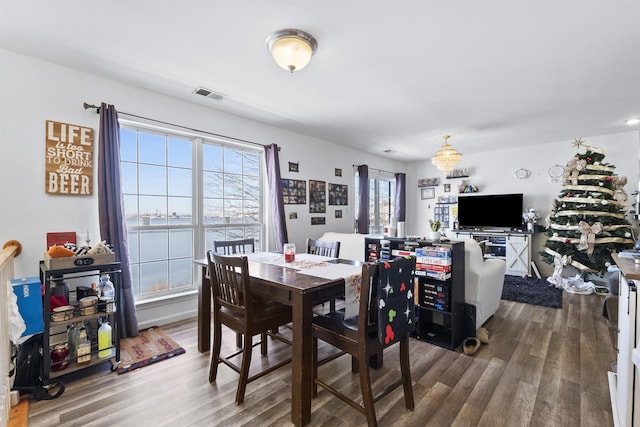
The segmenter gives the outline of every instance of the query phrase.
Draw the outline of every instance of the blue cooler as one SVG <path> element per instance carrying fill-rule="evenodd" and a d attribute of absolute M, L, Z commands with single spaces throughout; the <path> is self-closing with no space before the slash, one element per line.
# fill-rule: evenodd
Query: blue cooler
<path fill-rule="evenodd" d="M 26 329 L 22 337 L 44 332 L 44 328 L 41 289 L 41 283 L 39 277 L 27 277 L 29 278 L 15 279 L 10 282 L 14 293 L 17 297 L 18 310 L 26 325 Z"/>

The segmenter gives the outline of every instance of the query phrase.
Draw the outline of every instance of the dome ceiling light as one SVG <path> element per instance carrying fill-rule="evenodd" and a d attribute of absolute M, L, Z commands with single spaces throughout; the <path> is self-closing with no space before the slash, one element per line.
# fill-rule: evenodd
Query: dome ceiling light
<path fill-rule="evenodd" d="M 283 29 L 275 32 L 268 37 L 266 42 L 267 48 L 273 57 L 276 63 L 282 68 L 291 72 L 298 71 L 306 67 L 317 48 L 317 42 L 314 37 L 304 31 L 296 29 Z"/>

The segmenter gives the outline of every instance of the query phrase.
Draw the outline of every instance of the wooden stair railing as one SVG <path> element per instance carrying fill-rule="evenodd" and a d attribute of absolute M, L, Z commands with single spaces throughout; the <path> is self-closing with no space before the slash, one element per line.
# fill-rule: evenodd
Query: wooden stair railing
<path fill-rule="evenodd" d="M 22 249 L 22 245 L 17 240 L 9 240 L 4 244 L 0 253 L 0 426 L 6 426 L 8 423 L 10 406 L 10 392 L 12 379 L 9 377 L 10 365 L 10 357 L 11 351 L 9 343 L 9 322 L 7 296 L 7 290 L 8 282 L 14 279 L 14 258 L 18 256 Z"/>

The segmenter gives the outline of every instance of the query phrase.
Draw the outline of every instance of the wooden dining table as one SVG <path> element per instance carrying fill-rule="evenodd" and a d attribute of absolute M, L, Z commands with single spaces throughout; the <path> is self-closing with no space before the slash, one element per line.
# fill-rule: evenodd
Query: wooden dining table
<path fill-rule="evenodd" d="M 309 423 L 311 417 L 312 379 L 312 331 L 313 309 L 315 305 L 343 295 L 345 290 L 344 279 L 327 279 L 299 273 L 295 269 L 282 266 L 249 260 L 249 273 L 252 283 L 252 291 L 292 307 L 292 359 L 291 420 L 297 427 Z M 208 274 L 207 259 L 198 259 L 193 262 L 202 267 L 202 276 L 198 291 L 198 351 L 205 352 L 210 351 L 211 335 L 211 290 Z M 334 260 L 329 262 L 352 264 L 362 264 L 358 261 L 346 260 Z"/>

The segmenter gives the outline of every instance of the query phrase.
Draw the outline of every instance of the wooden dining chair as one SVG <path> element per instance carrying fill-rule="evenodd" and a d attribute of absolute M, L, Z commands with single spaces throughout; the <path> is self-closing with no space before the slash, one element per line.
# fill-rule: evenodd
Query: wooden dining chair
<path fill-rule="evenodd" d="M 238 254 L 253 253 L 255 252 L 255 241 L 252 237 L 247 239 L 234 240 L 220 241 L 214 241 L 214 252 L 219 253 L 226 255 Z"/>
<path fill-rule="evenodd" d="M 415 259 L 402 258 L 376 264 L 364 264 L 362 269 L 359 314 L 355 319 L 345 319 L 343 310 L 313 317 L 313 397 L 317 396 L 319 385 L 365 415 L 369 426 L 377 426 L 374 403 L 403 385 L 405 405 L 408 410 L 414 410 L 414 402 L 410 370 L 409 349 L 409 334 L 414 328 L 415 321 L 413 287 Z M 358 403 L 318 377 L 318 366 L 323 362 L 318 360 L 318 340 L 321 340 L 351 355 L 360 378 L 360 385 L 363 404 Z M 372 388 L 369 359 L 384 349 L 397 343 L 399 347 L 399 360 L 401 377 L 386 387 L 374 397 Z"/>
<path fill-rule="evenodd" d="M 312 254 L 336 258 L 339 258 L 340 246 L 340 241 L 329 241 L 321 240 L 307 239 L 306 243 L 307 249 L 307 253 Z M 329 311 L 335 311 L 336 305 L 336 298 L 329 299 Z"/>
<path fill-rule="evenodd" d="M 255 241 L 252 237 L 247 239 L 220 241 L 213 241 L 214 248 L 214 252 L 219 254 L 228 255 L 251 253 L 255 253 Z M 241 348 L 243 339 L 242 334 L 238 333 L 236 335 L 236 347 Z"/>
<path fill-rule="evenodd" d="M 307 239 L 307 253 L 330 257 L 337 258 L 339 257 L 340 245 L 340 241 L 327 241 L 321 240 Z"/>
<path fill-rule="evenodd" d="M 268 332 L 292 321 L 292 307 L 269 300 L 255 297 L 252 293 L 248 268 L 248 261 L 246 256 L 229 256 L 219 255 L 209 251 L 207 256 L 213 297 L 213 347 L 211 353 L 211 361 L 209 375 L 209 382 L 216 382 L 219 363 L 223 363 L 240 374 L 235 401 L 238 405 L 244 401 L 245 390 L 248 383 L 290 362 L 291 358 L 280 362 L 251 376 L 249 374 L 252 351 L 253 346 L 261 345 L 261 352 L 263 356 L 267 355 L 267 336 L 292 344 L 285 337 Z M 221 357 L 222 325 L 244 335 L 245 339 L 242 348 L 229 356 Z M 242 359 L 240 367 L 229 359 L 242 353 Z M 254 335 L 261 335 L 261 340 L 253 345 L 253 339 Z"/>

